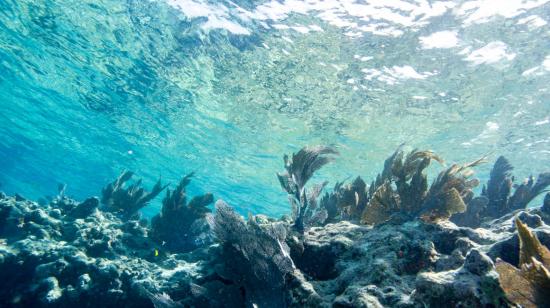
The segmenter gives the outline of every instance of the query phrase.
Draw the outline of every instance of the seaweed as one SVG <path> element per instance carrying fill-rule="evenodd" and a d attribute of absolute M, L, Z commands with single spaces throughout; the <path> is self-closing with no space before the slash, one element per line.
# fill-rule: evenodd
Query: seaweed
<path fill-rule="evenodd" d="M 292 207 L 293 226 L 298 232 L 303 233 L 307 225 L 324 222 L 327 219 L 328 215 L 325 209 L 318 206 L 317 200 L 320 194 L 327 183 L 318 184 L 308 191 L 305 187 L 306 183 L 310 180 L 314 173 L 320 169 L 325 165 L 335 160 L 331 155 L 336 155 L 340 154 L 333 148 L 328 146 L 316 146 L 312 147 L 305 147 L 296 153 L 292 153 L 292 159 L 288 155 L 284 155 L 284 162 L 285 172 L 277 174 L 281 187 L 288 193 L 289 201 Z"/>
<path fill-rule="evenodd" d="M 121 213 L 124 218 L 131 219 L 138 217 L 138 211 L 145 206 L 161 192 L 169 185 L 162 186 L 160 178 L 156 183 L 150 192 L 146 191 L 141 185 L 143 181 L 140 179 L 130 185 L 126 189 L 126 183 L 131 179 L 134 174 L 132 171 L 124 170 L 117 179 L 103 188 L 101 202 L 106 206 L 104 209 L 114 212 Z"/>
<path fill-rule="evenodd" d="M 520 242 L 520 256 L 518 268 L 497 258 L 496 269 L 499 275 L 499 282 L 508 300 L 523 307 L 550 307 L 550 250 L 541 244 L 535 234 L 523 223 L 516 217 L 515 222 Z"/>
<path fill-rule="evenodd" d="M 196 196 L 187 203 L 187 199 L 186 188 L 194 174 L 192 173 L 183 177 L 176 188 L 172 191 L 167 188 L 166 195 L 162 202 L 162 208 L 160 213 L 153 217 L 151 224 L 151 237 L 156 240 L 164 243 L 164 247 L 172 251 L 182 252 L 189 251 L 197 247 L 201 242 L 201 235 L 204 235 L 205 228 L 207 225 L 204 219 L 211 211 L 208 207 L 214 200 L 213 195 L 209 193 L 200 196 Z"/>
<path fill-rule="evenodd" d="M 287 277 L 296 268 L 290 256 L 290 250 L 285 242 L 287 231 L 284 222 L 266 223 L 258 222 L 253 216 L 246 221 L 224 202 L 220 200 L 216 203 L 216 214 L 211 220 L 212 228 L 216 237 L 221 244 L 223 267 L 218 274 L 225 279 L 234 283 L 244 290 L 244 299 L 248 307 L 285 307 L 285 282 Z"/>

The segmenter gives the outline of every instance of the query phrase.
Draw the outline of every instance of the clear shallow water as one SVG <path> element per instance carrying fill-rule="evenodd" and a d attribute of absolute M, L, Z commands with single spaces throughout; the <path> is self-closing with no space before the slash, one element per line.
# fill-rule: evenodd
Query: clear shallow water
<path fill-rule="evenodd" d="M 0 190 L 36 198 L 56 193 L 57 182 L 68 183 L 68 193 L 78 198 L 95 195 L 124 168 L 132 169 L 150 185 L 159 176 L 174 184 L 182 174 L 196 171 L 192 192 L 210 191 L 243 212 L 279 215 L 287 212 L 286 194 L 280 189 L 274 172 L 282 170 L 282 156 L 307 144 L 335 144 L 342 154 L 338 161 L 323 170 L 317 177 L 334 181 L 357 175 L 370 179 L 382 168 L 383 160 L 401 143 L 434 150 L 451 162 L 472 160 L 488 152 L 509 157 L 518 177 L 549 170 L 550 158 L 550 1 L 369 1 L 150 1 L 6 1 L 0 2 Z M 490 164 L 477 169 L 480 177 L 486 177 Z M 157 203 L 147 211 L 159 211 Z"/>

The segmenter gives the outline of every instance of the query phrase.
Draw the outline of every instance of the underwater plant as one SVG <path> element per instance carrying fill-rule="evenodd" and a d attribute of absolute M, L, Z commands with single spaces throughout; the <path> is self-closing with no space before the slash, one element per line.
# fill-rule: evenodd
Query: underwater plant
<path fill-rule="evenodd" d="M 167 188 L 166 195 L 162 202 L 162 208 L 160 213 L 153 217 L 151 224 L 151 237 L 159 242 L 163 242 L 165 247 L 170 250 L 179 252 L 188 251 L 196 248 L 201 235 L 207 225 L 204 219 L 211 211 L 207 206 L 214 202 L 213 195 L 209 193 L 199 196 L 194 197 L 187 204 L 187 199 L 186 188 L 194 174 L 190 173 L 182 178 L 177 187 L 173 191 Z"/>
<path fill-rule="evenodd" d="M 305 229 L 305 226 L 324 222 L 328 216 L 327 211 L 323 208 L 318 207 L 317 199 L 325 186 L 327 182 L 316 185 L 309 190 L 305 189 L 306 184 L 316 171 L 335 159 L 331 156 L 340 154 L 334 148 L 327 146 L 315 146 L 311 147 L 305 147 L 296 153 L 293 153 L 290 159 L 288 155 L 284 155 L 284 162 L 285 172 L 276 174 L 282 187 L 288 194 L 292 208 L 293 226 L 298 232 L 303 233 Z"/>
<path fill-rule="evenodd" d="M 325 222 L 335 222 L 339 220 L 359 220 L 363 211 L 366 206 L 368 199 L 367 185 L 361 177 L 357 177 L 354 181 L 344 186 L 344 182 L 337 182 L 331 192 L 326 192 L 320 201 L 320 207 L 327 211 L 327 218 Z"/>
<path fill-rule="evenodd" d="M 491 172 L 489 181 L 482 191 L 482 195 L 488 198 L 489 201 L 483 215 L 487 217 L 496 218 L 513 211 L 526 208 L 529 202 L 544 191 L 550 184 L 550 172 L 541 173 L 535 181 L 534 176 L 529 176 L 524 182 L 519 185 L 514 185 L 514 177 L 510 175 L 513 168 L 509 162 L 505 157 L 500 156 L 495 163 Z M 512 195 L 512 188 L 515 189 Z"/>
<path fill-rule="evenodd" d="M 441 219 L 448 219 L 454 214 L 466 211 L 466 204 L 472 199 L 474 194 L 472 189 L 479 185 L 479 179 L 469 179 L 473 174 L 472 168 L 486 161 L 484 157 L 472 162 L 462 165 L 455 164 L 440 173 L 436 180 L 432 183 L 423 203 L 420 215 L 424 220 L 433 221 Z"/>
<path fill-rule="evenodd" d="M 504 156 L 500 156 L 496 161 L 490 173 L 490 178 L 486 185 L 483 187 L 481 195 L 472 199 L 468 206 L 467 211 L 461 214 L 455 215 L 452 219 L 457 225 L 472 227 L 479 227 L 484 220 L 499 218 L 510 212 L 526 208 L 529 203 L 536 197 L 547 190 L 545 190 L 550 184 L 550 172 L 541 173 L 536 180 L 533 176 L 528 177 L 521 185 L 514 184 L 515 179 L 511 174 L 513 167 L 510 163 Z"/>
<path fill-rule="evenodd" d="M 419 217 L 429 221 L 449 218 L 453 213 L 464 211 L 465 207 L 463 199 L 471 198 L 471 189 L 477 185 L 477 181 L 468 179 L 471 174 L 471 169 L 483 160 L 478 160 L 472 163 L 461 165 L 456 164 L 441 172 L 437 178 L 428 189 L 428 182 L 425 170 L 433 160 L 443 163 L 442 159 L 431 151 L 422 151 L 415 149 L 406 154 L 400 146 L 385 162 L 383 171 L 369 187 L 369 200 L 360 220 L 364 223 L 376 225 L 387 221 L 394 217 L 400 216 L 409 219 Z"/>
<path fill-rule="evenodd" d="M 526 308 L 535 307 L 550 307 L 550 251 L 546 246 L 542 245 L 536 235 L 523 223 L 516 216 L 515 223 L 518 233 L 520 244 L 520 255 L 518 268 L 508 263 L 498 259 L 496 263 L 496 270 L 499 275 L 499 282 L 507 298 L 512 302 Z"/>
<path fill-rule="evenodd" d="M 240 288 L 244 288 L 244 300 L 248 307 L 285 307 L 285 287 L 286 277 L 296 268 L 290 256 L 290 250 L 285 242 L 287 231 L 284 222 L 264 223 L 257 217 L 249 217 L 247 222 L 228 205 L 221 200 L 216 203 L 216 214 L 210 222 L 215 235 L 222 247 L 223 269 L 220 269 L 218 274 L 227 280 L 235 282 Z"/>
<path fill-rule="evenodd" d="M 126 184 L 132 177 L 134 173 L 125 169 L 117 179 L 103 188 L 102 193 L 101 202 L 106 206 L 104 209 L 114 212 L 121 213 L 124 218 L 135 218 L 137 215 L 139 210 L 145 206 L 161 192 L 169 185 L 162 186 L 160 178 L 156 183 L 150 193 L 148 192 L 141 186 L 142 180 L 140 179 L 126 188 Z"/>

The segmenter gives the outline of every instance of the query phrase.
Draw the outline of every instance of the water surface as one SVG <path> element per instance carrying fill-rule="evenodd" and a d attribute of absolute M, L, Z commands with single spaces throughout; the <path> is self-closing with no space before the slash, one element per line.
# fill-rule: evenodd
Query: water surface
<path fill-rule="evenodd" d="M 415 147 L 434 149 L 450 162 L 472 160 L 484 154 L 505 155 L 515 165 L 518 178 L 548 170 L 550 157 L 550 1 L 490 0 L 464 1 L 199 1 L 178 0 L 134 1 L 4 0 L 0 5 L 0 189 L 10 193 L 18 192 L 33 198 L 56 194 L 57 182 L 68 183 L 68 193 L 80 199 L 95 194 L 124 168 L 132 169 L 150 184 L 158 177 L 173 183 L 183 174 L 196 171 L 192 192 L 211 191 L 242 211 L 278 215 L 288 212 L 285 193 L 279 187 L 274 173 L 282 169 L 282 155 L 308 144 L 332 144 L 340 148 L 341 158 L 318 175 L 319 179 L 340 180 L 357 175 L 371 179 L 382 167 L 384 158 L 403 142 Z M 479 168 L 479 175 L 486 178 L 490 165 Z M 147 211 L 158 212 L 158 202 Z"/>

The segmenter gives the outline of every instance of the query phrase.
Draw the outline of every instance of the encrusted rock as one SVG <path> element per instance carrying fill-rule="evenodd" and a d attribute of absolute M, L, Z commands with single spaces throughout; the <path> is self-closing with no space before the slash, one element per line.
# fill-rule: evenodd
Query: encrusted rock
<path fill-rule="evenodd" d="M 500 290 L 498 280 L 498 275 L 494 269 L 494 265 L 489 258 L 475 249 L 470 252 L 466 258 L 465 264 L 460 269 L 441 272 L 428 272 L 419 274 L 416 280 L 416 291 L 414 295 L 415 300 L 431 307 L 441 307 L 446 305 L 462 307 L 471 307 L 492 306 L 497 307 L 502 306 L 505 301 L 503 294 Z"/>
<path fill-rule="evenodd" d="M 76 218 L 85 218 L 93 213 L 99 205 L 99 199 L 95 197 L 91 197 L 80 203 L 73 209 L 67 214 L 70 216 Z"/>

